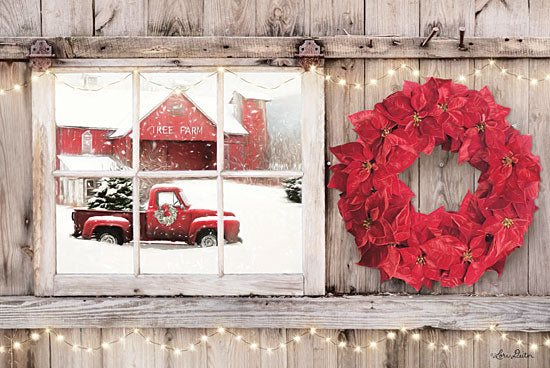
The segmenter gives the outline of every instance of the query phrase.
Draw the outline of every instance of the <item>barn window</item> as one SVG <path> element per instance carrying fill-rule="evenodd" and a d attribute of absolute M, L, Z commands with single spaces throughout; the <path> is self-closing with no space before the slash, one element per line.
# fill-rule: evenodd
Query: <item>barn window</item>
<path fill-rule="evenodd" d="M 81 138 L 82 142 L 82 153 L 92 153 L 93 139 L 92 133 L 88 130 L 83 133 L 82 134 Z"/>
<path fill-rule="evenodd" d="M 48 74 L 37 73 L 33 87 L 33 106 L 35 138 L 44 155 L 35 155 L 35 167 L 42 183 L 36 197 L 40 211 L 37 245 L 42 255 L 38 260 L 37 293 L 45 295 L 232 295 L 249 294 L 315 295 L 324 293 L 324 236 L 324 122 L 323 79 L 294 67 L 199 67 L 182 70 L 163 67 L 122 68 L 118 67 L 69 67 L 66 62 L 61 66 L 53 67 Z"/>

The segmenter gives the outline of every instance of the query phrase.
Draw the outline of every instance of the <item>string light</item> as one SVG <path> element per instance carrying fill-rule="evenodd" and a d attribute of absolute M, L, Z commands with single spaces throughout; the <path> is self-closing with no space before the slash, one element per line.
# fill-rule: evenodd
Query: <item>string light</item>
<path fill-rule="evenodd" d="M 131 73 L 126 74 L 119 79 L 95 88 L 87 88 L 73 85 L 65 81 L 61 76 L 48 70 L 41 74 L 34 74 L 31 78 L 32 81 L 36 81 L 45 75 L 51 75 L 65 85 L 73 89 L 88 91 L 99 91 L 108 87 L 122 82 L 132 75 L 138 75 L 147 82 L 167 89 L 179 93 L 183 92 L 181 87 L 173 87 L 148 78 L 148 77 L 137 69 L 133 69 Z M 389 68 L 385 74 L 371 79 L 367 82 L 349 82 L 343 78 L 333 78 L 330 74 L 325 74 L 317 66 L 311 65 L 308 71 L 323 76 L 326 81 L 336 83 L 342 86 L 349 86 L 361 90 L 365 85 L 376 86 L 380 80 L 395 75 L 397 68 Z M 519 74 L 513 72 L 509 72 L 508 69 L 500 67 L 494 59 L 489 59 L 487 64 L 466 75 L 460 75 L 453 79 L 463 82 L 466 81 L 467 77 L 472 75 L 479 76 L 486 67 L 494 66 L 500 70 L 501 74 L 511 76 L 520 81 L 525 80 L 530 82 L 533 86 L 542 81 L 550 81 L 550 74 L 546 74 L 544 78 L 536 78 Z M 248 80 L 237 73 L 221 66 L 216 68 L 215 72 L 205 75 L 205 77 L 190 85 L 184 88 L 185 91 L 200 84 L 209 78 L 219 73 L 229 73 L 235 76 L 242 81 L 256 87 L 268 90 L 274 90 L 281 87 L 294 80 L 301 78 L 302 72 L 276 85 L 267 86 Z M 0 89 L 0 97 L 11 91 L 19 91 L 24 87 L 28 86 L 28 83 L 16 84 L 8 88 Z M 428 78 L 428 76 L 421 75 L 420 71 L 411 67 L 405 63 L 401 63 L 400 68 L 409 70 L 414 77 Z"/>
<path fill-rule="evenodd" d="M 300 334 L 298 334 L 288 341 L 281 341 L 278 345 L 270 346 L 262 346 L 256 342 L 250 342 L 233 332 L 222 327 L 218 327 L 214 332 L 200 336 L 195 342 L 188 343 L 187 348 L 167 344 L 151 340 L 150 337 L 145 335 L 137 328 L 119 338 L 111 342 L 107 341 L 102 342 L 99 346 L 84 346 L 68 341 L 60 334 L 53 330 L 45 329 L 41 332 L 37 331 L 33 332 L 27 340 L 19 341 L 13 341 L 9 347 L 0 346 L 0 353 L 4 353 L 13 350 L 20 350 L 22 346 L 30 341 L 37 341 L 42 333 L 53 333 L 56 337 L 56 341 L 68 345 L 74 352 L 83 351 L 90 353 L 101 350 L 106 350 L 110 348 L 112 344 L 123 343 L 130 335 L 144 339 L 146 343 L 152 344 L 159 347 L 160 351 L 172 351 L 176 356 L 186 351 L 192 352 L 196 350 L 196 346 L 202 342 L 206 342 L 208 338 L 217 334 L 221 336 L 227 334 L 233 336 L 237 341 L 247 344 L 251 350 L 264 350 L 271 354 L 275 349 L 285 349 L 288 344 L 296 344 L 302 341 L 304 337 L 311 336 L 310 338 L 321 338 L 327 343 L 333 344 L 342 349 L 348 349 L 357 353 L 363 353 L 367 347 L 373 350 L 377 348 L 379 342 L 394 340 L 397 336 L 396 331 L 391 331 L 387 332 L 384 338 L 370 341 L 367 345 L 363 346 L 356 344 L 349 344 L 345 341 L 335 341 L 329 336 L 324 336 L 318 333 L 317 329 L 312 327 Z M 421 341 L 426 344 L 429 349 L 433 351 L 437 349 L 447 352 L 451 351 L 455 347 L 463 348 L 467 346 L 469 341 L 481 341 L 482 334 L 497 331 L 496 325 L 489 325 L 487 330 L 475 333 L 469 338 L 460 338 L 455 345 L 443 344 L 439 344 L 435 342 L 423 340 L 419 332 L 410 333 L 410 338 L 416 341 Z M 503 340 L 510 339 L 516 342 L 517 346 L 522 346 L 524 343 L 523 339 L 515 338 L 507 333 L 498 331 Z M 538 345 L 534 343 L 529 344 L 529 350 L 534 352 L 538 350 L 540 346 L 543 346 L 550 348 L 550 337 L 547 337 L 542 345 Z M 404 325 L 399 330 L 405 333 L 409 331 Z"/>

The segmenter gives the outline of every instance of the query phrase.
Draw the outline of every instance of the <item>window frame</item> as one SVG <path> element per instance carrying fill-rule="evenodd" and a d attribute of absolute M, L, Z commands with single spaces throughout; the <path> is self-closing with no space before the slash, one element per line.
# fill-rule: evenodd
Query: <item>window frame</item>
<path fill-rule="evenodd" d="M 325 185 L 324 136 L 325 132 L 324 95 L 324 79 L 315 73 L 307 72 L 302 74 L 302 175 L 303 179 L 302 236 L 302 273 L 284 274 L 223 274 L 223 268 L 220 274 L 141 274 L 139 270 L 140 246 L 134 246 L 133 258 L 138 260 L 134 274 L 57 274 L 56 255 L 56 233 L 55 180 L 59 177 L 97 178 L 105 176 L 105 172 L 87 171 L 62 172 L 56 169 L 55 100 L 55 79 L 52 73 L 33 72 L 32 97 L 33 144 L 33 191 L 35 295 L 44 296 L 82 296 L 175 295 L 202 296 L 219 295 L 323 295 L 325 290 Z M 161 59 L 103 60 L 82 60 L 56 60 L 50 70 L 56 73 L 67 72 L 131 72 L 137 68 L 142 72 L 201 71 L 217 71 L 217 63 L 236 72 L 287 71 L 297 70 L 296 67 L 262 66 L 252 66 L 249 59 L 226 59 L 222 61 L 205 59 L 188 59 L 193 68 L 166 67 L 166 61 Z M 223 185 L 223 179 L 234 177 L 287 177 L 296 173 L 287 171 L 226 171 L 223 164 L 224 140 L 217 140 L 218 169 L 202 171 L 139 171 L 135 163 L 139 161 L 139 139 L 133 139 L 133 166 L 131 171 L 111 171 L 108 176 L 133 178 L 134 188 L 138 188 L 137 180 L 148 177 L 185 178 L 209 177 L 217 178 L 218 186 Z M 133 133 L 137 135 L 139 123 L 139 106 L 140 74 L 132 73 Z M 218 100 L 223 99 L 223 71 L 218 71 Z M 134 216 L 134 224 L 139 224 L 139 195 L 136 190 L 134 194 L 134 206 L 138 211 Z M 223 106 L 218 112 L 218 135 L 223 133 Z M 218 195 L 218 215 L 223 212 L 223 196 Z M 139 226 L 134 226 L 134 239 L 139 236 Z M 218 257 L 223 257 L 223 245 L 218 250 Z M 218 227 L 224 223 L 218 218 Z"/>

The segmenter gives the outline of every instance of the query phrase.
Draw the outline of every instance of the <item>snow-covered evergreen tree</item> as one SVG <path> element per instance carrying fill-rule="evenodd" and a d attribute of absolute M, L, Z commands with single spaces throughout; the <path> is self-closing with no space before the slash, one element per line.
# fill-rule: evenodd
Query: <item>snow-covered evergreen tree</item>
<path fill-rule="evenodd" d="M 128 211 L 132 211 L 132 183 L 131 179 L 123 178 L 101 178 L 98 187 L 93 190 L 93 196 L 88 201 L 88 209 L 100 209 L 111 210 Z"/>
<path fill-rule="evenodd" d="M 301 203 L 302 199 L 302 178 L 289 178 L 283 180 L 283 186 L 287 195 L 290 200 L 294 202 Z"/>

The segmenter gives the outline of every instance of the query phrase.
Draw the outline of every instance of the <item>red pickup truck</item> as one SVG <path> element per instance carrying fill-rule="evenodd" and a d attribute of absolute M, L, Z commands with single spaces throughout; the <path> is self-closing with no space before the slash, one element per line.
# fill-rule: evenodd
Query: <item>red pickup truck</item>
<path fill-rule="evenodd" d="M 202 247 L 217 246 L 217 211 L 192 208 L 181 187 L 170 185 L 156 185 L 151 188 L 146 212 L 140 211 L 140 240 L 147 241 L 156 240 L 183 241 L 189 244 L 196 244 Z M 74 226 L 74 237 L 80 236 L 84 239 L 95 238 L 99 241 L 121 245 L 132 240 L 133 236 L 132 224 L 133 218 L 132 212 L 95 209 L 75 209 L 72 215 Z M 238 236 L 240 223 L 232 212 L 224 212 L 224 237 L 229 243 L 241 241 Z"/>

